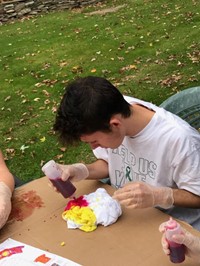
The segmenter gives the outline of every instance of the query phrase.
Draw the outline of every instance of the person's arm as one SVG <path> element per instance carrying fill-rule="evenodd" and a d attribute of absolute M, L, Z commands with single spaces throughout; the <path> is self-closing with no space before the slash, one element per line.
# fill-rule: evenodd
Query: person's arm
<path fill-rule="evenodd" d="M 123 205 L 128 208 L 132 208 L 134 209 L 139 208 L 143 208 L 154 207 L 159 206 L 165 209 L 172 207 L 174 203 L 173 192 L 172 188 L 166 187 L 155 187 L 146 183 L 142 182 L 131 182 L 126 184 L 121 188 L 114 192 L 113 197 L 114 199 L 118 200 L 121 205 Z"/>
<path fill-rule="evenodd" d="M 106 161 L 99 159 L 93 163 L 86 165 L 89 171 L 89 175 L 87 179 L 100 179 L 107 178 L 109 176 L 108 167 L 108 163 Z"/>
<path fill-rule="evenodd" d="M 143 208 L 159 206 L 166 209 L 174 206 L 178 206 L 192 208 L 200 208 L 200 197 L 188 191 L 181 189 L 174 189 L 167 187 L 155 187 L 145 183 L 141 182 L 133 182 L 127 184 L 123 187 L 118 190 L 114 193 L 113 197 L 126 207 L 131 208 Z"/>
<path fill-rule="evenodd" d="M 4 182 L 9 188 L 11 191 L 12 192 L 13 192 L 15 183 L 13 175 L 11 173 L 8 168 L 6 164 L 2 153 L 0 149 L 0 182 Z"/>
<path fill-rule="evenodd" d="M 12 193 L 14 189 L 14 178 L 12 174 L 10 172 L 5 163 L 3 155 L 1 151 L 0 152 L 0 228 L 2 228 L 6 222 L 8 218 L 11 211 L 11 201 Z"/>
<path fill-rule="evenodd" d="M 106 161 L 99 159 L 93 163 L 85 165 L 86 164 L 81 163 L 77 163 L 69 165 L 64 165 L 58 164 L 59 168 L 61 169 L 62 173 L 61 179 L 64 181 L 70 179 L 70 181 L 75 182 L 85 179 L 100 179 L 108 177 L 108 165 Z"/>
<path fill-rule="evenodd" d="M 174 205 L 174 206 L 178 206 L 192 208 L 200 208 L 200 196 L 194 194 L 188 191 L 181 189 L 173 189 Z"/>

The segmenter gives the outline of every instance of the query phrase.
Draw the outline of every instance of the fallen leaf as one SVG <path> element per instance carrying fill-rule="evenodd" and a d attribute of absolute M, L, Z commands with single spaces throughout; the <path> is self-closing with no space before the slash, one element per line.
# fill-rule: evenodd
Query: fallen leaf
<path fill-rule="evenodd" d="M 74 66 L 73 68 L 72 66 L 72 71 L 71 69 L 72 73 L 77 74 L 78 73 L 82 73 L 83 72 L 83 68 L 80 66 Z"/>
<path fill-rule="evenodd" d="M 60 150 L 64 152 L 65 152 L 67 148 L 65 147 L 61 147 Z"/>
<path fill-rule="evenodd" d="M 41 142 L 45 142 L 46 141 L 46 137 L 45 136 L 41 138 L 40 139 Z"/>
<path fill-rule="evenodd" d="M 63 154 L 59 154 L 61 155 L 57 155 L 56 157 L 58 160 L 62 158 L 63 156 Z"/>
<path fill-rule="evenodd" d="M 22 154 L 25 150 L 26 149 L 30 148 L 29 147 L 29 146 L 22 145 L 20 148 L 20 149 L 22 152 Z"/>
<path fill-rule="evenodd" d="M 50 93 L 48 91 L 44 90 L 42 91 L 45 96 L 49 97 L 50 95 Z"/>
<path fill-rule="evenodd" d="M 35 98 L 34 101 L 37 102 L 41 99 L 39 98 Z"/>
<path fill-rule="evenodd" d="M 6 102 L 11 99 L 11 96 L 7 96 L 4 101 Z"/>
<path fill-rule="evenodd" d="M 7 150 L 6 148 L 6 151 L 8 154 L 12 154 L 16 151 L 12 148 L 8 148 Z"/>

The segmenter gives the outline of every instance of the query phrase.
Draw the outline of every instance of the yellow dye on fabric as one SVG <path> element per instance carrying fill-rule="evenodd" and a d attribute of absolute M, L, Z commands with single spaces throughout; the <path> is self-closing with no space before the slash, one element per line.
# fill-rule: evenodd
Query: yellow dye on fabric
<path fill-rule="evenodd" d="M 96 217 L 93 211 L 88 207 L 83 207 L 75 206 L 70 209 L 63 212 L 62 216 L 64 220 L 68 220 L 67 219 L 71 220 L 78 225 L 80 225 L 80 229 L 86 232 L 90 232 L 95 230 L 97 228 L 96 221 Z"/>

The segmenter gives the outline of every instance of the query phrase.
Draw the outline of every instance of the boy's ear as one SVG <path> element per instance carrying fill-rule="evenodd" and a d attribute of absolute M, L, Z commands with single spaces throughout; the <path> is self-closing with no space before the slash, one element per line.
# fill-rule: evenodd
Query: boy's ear
<path fill-rule="evenodd" d="M 110 127 L 119 127 L 121 125 L 121 121 L 117 115 L 116 116 L 114 115 L 110 120 Z"/>

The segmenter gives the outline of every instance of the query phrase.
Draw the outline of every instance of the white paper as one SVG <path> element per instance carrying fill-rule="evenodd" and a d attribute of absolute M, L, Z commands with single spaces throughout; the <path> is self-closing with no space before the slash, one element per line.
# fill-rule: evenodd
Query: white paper
<path fill-rule="evenodd" d="M 3 266 L 37 266 L 35 265 L 42 266 L 80 266 L 80 264 L 78 264 L 70 260 L 49 252 L 36 248 L 18 241 L 9 238 L 0 244 L 0 265 Z"/>

